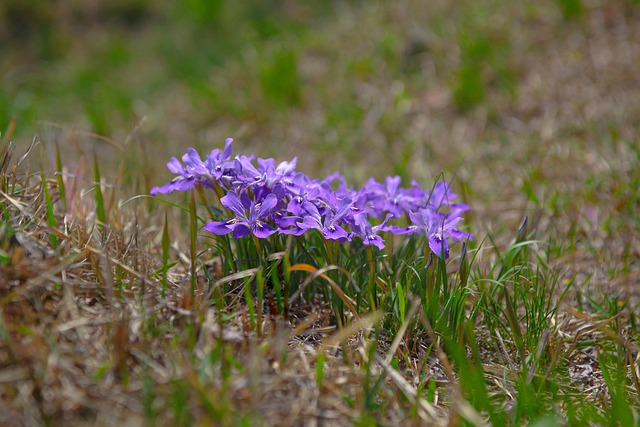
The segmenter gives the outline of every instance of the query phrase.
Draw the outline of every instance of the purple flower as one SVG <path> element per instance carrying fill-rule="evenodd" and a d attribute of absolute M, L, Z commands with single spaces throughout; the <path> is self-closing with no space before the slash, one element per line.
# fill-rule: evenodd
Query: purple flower
<path fill-rule="evenodd" d="M 362 238 L 364 246 L 373 245 L 382 250 L 385 246 L 384 241 L 381 237 L 377 235 L 377 231 L 383 231 L 387 222 L 393 215 L 388 214 L 382 223 L 372 227 L 366 213 L 359 213 L 354 216 L 353 228 L 354 234 Z"/>
<path fill-rule="evenodd" d="M 259 170 L 263 173 L 266 184 L 270 186 L 281 183 L 281 182 L 285 181 L 286 185 L 291 183 L 290 178 L 294 175 L 297 162 L 297 157 L 290 162 L 282 162 L 277 165 L 274 159 L 258 159 Z"/>
<path fill-rule="evenodd" d="M 228 163 L 231 157 L 232 152 L 232 148 L 233 138 L 227 138 L 225 142 L 225 146 L 224 150 L 216 149 L 212 150 L 208 156 L 205 162 L 205 166 L 211 175 L 218 181 L 223 175 L 226 163 Z"/>
<path fill-rule="evenodd" d="M 449 206 L 452 200 L 458 196 L 450 189 L 449 184 L 445 182 L 439 181 L 434 186 L 430 193 L 428 193 L 428 204 L 438 209 L 444 206 Z"/>
<path fill-rule="evenodd" d="M 305 230 L 314 229 L 320 230 L 325 238 L 333 240 L 347 241 L 351 239 L 348 232 L 341 226 L 342 221 L 350 212 L 351 204 L 351 200 L 347 198 L 342 198 L 335 214 L 329 206 L 325 209 L 324 220 L 315 204 L 311 203 L 304 205 L 307 209 L 306 214 L 303 218 L 303 221 L 298 223 L 298 227 Z"/>
<path fill-rule="evenodd" d="M 166 194 L 176 191 L 185 191 L 192 190 L 196 184 L 202 181 L 202 175 L 209 175 L 206 167 L 195 149 L 189 148 L 186 154 L 182 158 L 183 164 L 173 156 L 167 164 L 168 169 L 177 176 L 170 182 L 161 187 L 154 187 L 151 191 L 151 195 L 155 196 L 159 193 Z"/>
<path fill-rule="evenodd" d="M 258 167 L 254 166 L 253 162 L 254 156 L 249 157 L 245 156 L 236 156 L 234 168 L 237 180 L 236 184 L 241 187 L 246 188 L 258 186 L 267 186 L 272 187 L 283 182 L 286 186 L 291 184 L 291 178 L 295 172 L 297 157 L 290 162 L 282 162 L 276 166 L 275 159 L 266 159 L 258 158 Z"/>
<path fill-rule="evenodd" d="M 278 202 L 277 198 L 274 194 L 270 194 L 257 204 L 251 200 L 245 199 L 245 193 L 242 198 L 234 191 L 229 191 L 226 196 L 222 197 L 220 201 L 224 207 L 237 215 L 232 218 L 222 221 L 209 222 L 205 224 L 204 229 L 217 235 L 223 235 L 232 232 L 235 239 L 251 234 L 259 238 L 265 238 L 278 231 L 273 227 L 264 221 L 271 217 L 274 208 Z M 250 211 L 247 216 L 246 210 Z"/>
<path fill-rule="evenodd" d="M 207 222 L 205 229 L 217 235 L 232 233 L 235 239 L 252 234 L 261 239 L 277 233 L 300 235 L 311 229 L 318 229 L 327 240 L 350 241 L 353 235 L 362 238 L 364 245 L 384 249 L 385 242 L 377 233 L 407 234 L 418 233 L 426 236 L 430 249 L 438 256 L 449 257 L 449 242 L 473 238 L 472 234 L 456 229 L 463 212 L 469 209 L 468 205 L 451 203 L 456 196 L 451 190 L 448 183 L 439 182 L 429 191 L 423 189 L 413 180 L 409 188 L 402 188 L 400 176 L 389 176 L 382 184 L 371 178 L 359 191 L 348 185 L 344 177 L 338 173 L 331 174 L 323 180 L 317 180 L 295 171 L 297 159 L 277 164 L 275 160 L 258 158 L 254 165 L 255 155 L 231 158 L 233 139 L 227 138 L 224 149 L 214 149 L 203 160 L 195 149 L 189 148 L 180 160 L 173 158 L 167 163 L 168 170 L 177 175 L 171 182 L 151 190 L 151 195 L 192 190 L 198 185 L 215 190 L 217 194 L 227 193 L 220 200 L 223 206 L 235 216 L 226 220 Z M 409 226 L 387 225 L 388 221 L 393 218 L 411 221 Z M 371 226 L 370 218 L 384 219 L 379 225 Z"/>
<path fill-rule="evenodd" d="M 177 175 L 172 181 L 160 187 L 154 187 L 150 192 L 153 197 L 160 193 L 167 194 L 176 191 L 188 191 L 193 189 L 198 184 L 213 188 L 215 182 L 222 176 L 224 164 L 228 161 L 231 155 L 231 147 L 233 140 L 228 137 L 224 151 L 217 149 L 213 150 L 207 157 L 206 161 L 203 161 L 197 151 L 193 148 L 188 148 L 187 152 L 182 157 L 182 163 L 173 156 L 167 164 L 168 169 L 173 173 Z"/>
<path fill-rule="evenodd" d="M 299 236 L 305 233 L 307 230 L 299 227 L 298 223 L 302 222 L 304 217 L 298 216 L 292 216 L 286 215 L 281 211 L 274 211 L 274 222 L 278 228 L 278 232 L 284 234 Z"/>
<path fill-rule="evenodd" d="M 397 218 L 401 217 L 403 213 L 407 213 L 413 209 L 416 203 L 415 191 L 405 189 L 400 187 L 401 179 L 399 176 L 386 178 L 386 184 L 385 188 L 386 192 L 385 202 L 382 209 L 393 214 L 393 216 Z"/>
<path fill-rule="evenodd" d="M 365 185 L 358 193 L 355 204 L 362 210 L 366 211 L 369 215 L 376 218 L 380 218 L 384 217 L 386 213 L 391 213 L 395 218 L 399 218 L 405 214 L 418 209 L 426 205 L 426 192 L 419 187 L 415 182 L 412 183 L 413 187 L 408 189 L 400 187 L 401 179 L 398 175 L 391 177 L 387 177 L 384 184 L 378 182 L 372 178 Z"/>
<path fill-rule="evenodd" d="M 462 220 L 462 217 L 452 217 L 448 218 L 444 215 L 437 212 L 434 208 L 429 206 L 419 210 L 419 212 L 410 212 L 410 218 L 413 223 L 414 231 L 427 237 L 429 246 L 432 252 L 437 256 L 447 258 L 449 257 L 449 247 L 448 238 L 455 238 L 455 240 L 467 234 L 454 229 L 458 222 Z"/>

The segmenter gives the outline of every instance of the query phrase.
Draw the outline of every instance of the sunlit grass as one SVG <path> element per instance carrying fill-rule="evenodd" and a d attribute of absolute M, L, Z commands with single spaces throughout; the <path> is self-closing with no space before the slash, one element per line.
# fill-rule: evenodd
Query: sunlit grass
<path fill-rule="evenodd" d="M 115 375 L 125 393 L 129 385 L 141 381 L 141 416 L 150 424 L 157 419 L 159 400 L 174 399 L 172 413 L 176 420 L 264 420 L 252 405 L 246 406 L 232 398 L 216 399 L 217 393 L 228 394 L 235 380 L 260 373 L 262 381 L 276 381 L 259 366 L 272 359 L 286 372 L 301 362 L 282 346 L 317 327 L 323 343 L 313 349 L 315 367 L 302 375 L 319 390 L 331 387 L 332 369 L 346 369 L 361 388 L 341 398 L 353 410 L 352 421 L 366 424 L 386 418 L 436 423 L 455 418 L 471 423 L 518 424 L 540 420 L 599 423 L 611 419 L 624 424 L 638 416 L 632 406 L 637 394 L 637 376 L 619 375 L 629 363 L 635 373 L 631 344 L 623 326 L 625 307 L 616 300 L 588 299 L 593 315 L 567 313 L 561 302 L 574 291 L 574 281 L 553 270 L 545 242 L 531 239 L 526 219 L 507 248 L 501 250 L 486 239 L 472 250 L 463 244 L 456 247 L 449 262 L 424 252 L 425 238 L 413 236 L 394 243 L 394 247 L 373 257 L 358 243 L 328 245 L 320 233 L 298 238 L 276 236 L 259 244 L 256 239 L 204 238 L 200 233 L 204 220 L 193 196 L 190 203 L 177 214 L 191 217 L 182 255 L 170 247 L 167 223 L 157 227 L 162 242 L 159 248 L 147 247 L 160 270 L 131 271 L 135 261 L 118 248 L 121 230 L 109 224 L 118 216 L 121 224 L 126 211 L 113 210 L 95 222 L 103 237 L 95 241 L 92 279 L 87 278 L 82 292 L 97 292 L 110 301 L 128 302 L 143 317 L 145 346 L 133 350 L 130 323 L 117 324 L 104 343 L 111 349 L 92 376 L 96 385 Z M 62 249 L 49 255 L 62 260 L 80 248 L 72 233 L 56 228 L 57 220 L 64 215 L 63 203 L 42 189 L 44 183 L 56 191 L 57 181 L 40 178 L 19 178 L 21 191 L 6 195 L 2 206 L 9 223 L 21 224 L 19 233 L 29 237 L 33 250 Z M 595 341 L 604 384 L 610 391 L 611 406 L 602 406 L 604 397 L 581 399 L 580 385 L 566 371 L 575 367 L 571 360 L 594 345 Z M 41 219 L 22 204 L 24 197 L 41 187 Z M 11 322 L 4 326 L 13 334 L 31 335 L 33 330 Z M 168 346 L 159 366 L 148 352 L 160 345 Z M 171 375 L 174 386 L 170 389 L 158 383 L 159 375 Z M 46 293 L 76 292 L 64 287 L 42 288 Z M 329 330 L 313 324 L 329 314 Z M 83 266 L 76 263 L 63 268 L 67 276 Z M 38 228 L 46 231 L 57 239 L 38 239 Z M 7 296 L 5 307 L 20 303 L 16 296 Z M 405 409 L 402 416 L 388 405 L 391 401 Z M 166 309 L 149 311 L 153 299 Z M 4 264 L 17 268 L 15 255 Z M 296 312 L 290 329 L 282 326 Z M 237 351 L 248 345 L 249 356 Z M 250 385 L 245 393 L 260 393 Z M 580 336 L 583 330 L 597 341 Z M 204 331 L 218 331 L 205 339 Z M 92 206 L 101 204 L 95 194 Z M 305 310 L 306 320 L 297 316 Z M 32 218 L 25 224 L 20 218 Z"/>
<path fill-rule="evenodd" d="M 638 424 L 638 247 L 640 186 L 636 89 L 631 83 L 637 72 L 637 2 L 542 1 L 537 3 L 471 2 L 336 2 L 292 7 L 286 2 L 237 4 L 191 0 L 178 8 L 163 2 L 114 2 L 94 24 L 93 37 L 55 13 L 31 14 L 35 36 L 3 47 L 0 128 L 3 132 L 0 153 L 0 386 L 8 419 L 27 424 L 93 423 L 259 425 L 309 423 L 372 425 L 438 424 L 551 425 Z M 428 254 L 424 237 L 397 238 L 384 251 L 370 250 L 358 243 L 328 245 L 319 232 L 299 239 L 276 236 L 266 242 L 210 235 L 201 228 L 207 220 L 225 218 L 214 194 L 195 193 L 158 199 L 147 196 L 148 189 L 169 179 L 162 163 L 191 145 L 209 150 L 228 135 L 259 156 L 300 157 L 300 169 L 319 175 L 339 170 L 354 184 L 393 173 L 422 183 L 434 181 L 442 170 L 464 202 L 472 206 L 467 225 L 477 239 L 453 245 L 447 262 Z M 7 1 L 0 6 L 4 38 L 19 20 L 7 21 Z M 51 19 L 61 19 L 62 33 L 47 39 Z M 51 159 L 38 158 L 38 143 L 46 145 Z M 39 134 L 37 146 L 23 157 L 34 134 Z M 120 37 L 106 37 L 117 27 Z"/>

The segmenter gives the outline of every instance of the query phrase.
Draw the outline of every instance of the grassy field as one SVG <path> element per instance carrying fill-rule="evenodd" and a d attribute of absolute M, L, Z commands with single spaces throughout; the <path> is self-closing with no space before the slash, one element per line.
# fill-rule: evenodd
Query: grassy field
<path fill-rule="evenodd" d="M 637 311 L 640 304 L 640 8 L 634 0 L 400 1 L 170 1 L 54 2 L 10 0 L 0 4 L 0 187 L 0 425 L 640 425 L 640 359 Z M 386 236 L 387 247 L 381 251 L 357 242 L 334 244 L 319 233 L 294 238 L 276 235 L 264 240 L 216 236 L 202 229 L 207 221 L 228 218 L 214 192 L 196 191 L 150 197 L 150 190 L 173 179 L 165 164 L 194 146 L 202 155 L 223 146 L 226 137 L 234 137 L 234 153 L 286 161 L 298 157 L 297 170 L 318 179 L 338 170 L 354 187 L 395 175 L 428 189 L 443 179 L 469 208 L 459 226 L 475 239 L 452 244 L 448 261 L 432 255 L 424 236 Z"/>

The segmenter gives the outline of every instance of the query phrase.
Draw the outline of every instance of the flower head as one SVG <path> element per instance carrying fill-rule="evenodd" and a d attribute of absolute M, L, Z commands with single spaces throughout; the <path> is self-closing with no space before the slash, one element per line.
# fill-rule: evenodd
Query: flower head
<path fill-rule="evenodd" d="M 449 257 L 449 244 L 448 239 L 454 237 L 459 237 L 461 232 L 454 229 L 457 224 L 463 217 L 448 217 L 438 212 L 433 207 L 429 206 L 409 214 L 415 228 L 415 232 L 425 235 L 428 240 L 429 247 L 434 254 L 445 259 Z"/>
<path fill-rule="evenodd" d="M 229 191 L 226 196 L 222 197 L 220 200 L 223 206 L 235 214 L 235 216 L 226 220 L 209 222 L 205 224 L 204 229 L 217 235 L 223 235 L 232 232 L 235 239 L 251 234 L 259 238 L 264 238 L 278 231 L 266 222 L 266 219 L 270 218 L 278 201 L 274 194 L 270 194 L 261 201 L 257 203 L 244 197 L 239 196 L 235 191 Z"/>
<path fill-rule="evenodd" d="M 377 233 L 384 230 L 387 222 L 393 215 L 388 214 L 382 223 L 375 226 L 372 226 L 366 213 L 362 212 L 354 215 L 353 230 L 355 235 L 360 237 L 362 239 L 365 246 L 373 245 L 382 250 L 385 246 L 384 241 Z"/>
<path fill-rule="evenodd" d="M 312 203 L 305 204 L 306 213 L 303 217 L 303 221 L 296 225 L 303 230 L 316 229 L 320 230 L 326 239 L 345 241 L 350 240 L 349 233 L 342 227 L 345 217 L 350 213 L 351 199 L 345 197 L 339 200 L 339 205 L 335 207 L 327 205 L 324 211 L 324 219 L 317 206 Z"/>
<path fill-rule="evenodd" d="M 167 168 L 173 173 L 177 175 L 173 180 L 161 187 L 154 187 L 151 191 L 151 195 L 155 196 L 160 193 L 167 194 L 176 191 L 188 191 L 194 189 L 196 185 L 202 185 L 213 188 L 215 182 L 221 178 L 224 169 L 224 165 L 229 159 L 231 155 L 231 150 L 232 138 L 227 138 L 224 151 L 217 149 L 212 151 L 207 157 L 204 162 L 194 148 L 188 148 L 187 152 L 182 157 L 182 163 L 173 156 L 167 164 Z"/>
<path fill-rule="evenodd" d="M 231 157 L 232 152 L 232 148 L 233 138 L 227 138 L 225 142 L 225 146 L 224 150 L 216 149 L 212 150 L 205 161 L 205 166 L 209 172 L 211 176 L 218 180 L 222 177 L 225 169 L 226 164 L 228 163 Z"/>

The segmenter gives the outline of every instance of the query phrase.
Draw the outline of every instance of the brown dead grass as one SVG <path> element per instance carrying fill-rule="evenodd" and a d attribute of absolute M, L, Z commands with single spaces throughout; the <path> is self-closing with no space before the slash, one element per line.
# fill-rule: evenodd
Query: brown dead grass
<path fill-rule="evenodd" d="M 56 182 L 8 175 L 9 182 L 23 189 L 13 197 L 3 193 L 3 206 L 15 235 L 5 249 L 11 262 L 0 267 L 0 393 L 4 405 L 0 421 L 4 425 L 141 425 L 150 420 L 145 418 L 144 381 L 153 382 L 153 409 L 162 417 L 157 424 L 186 423 L 171 406 L 177 383 L 187 387 L 183 409 L 191 420 L 206 424 L 234 425 L 240 416 L 268 425 L 351 425 L 351 420 L 362 416 L 362 401 L 347 406 L 343 396 L 358 396 L 365 375 L 357 361 L 367 357 L 363 334 L 356 334 L 346 348 L 354 364 L 346 364 L 336 338 L 318 346 L 336 331 L 322 306 L 300 306 L 293 311 L 290 325 L 274 314 L 266 318 L 264 340 L 251 333 L 246 310 L 240 310 L 238 319 L 221 327 L 216 310 L 204 301 L 204 277 L 200 277 L 194 300 L 185 274 L 175 274 L 165 298 L 161 297 L 160 281 L 152 276 L 157 254 L 150 252 L 150 236 L 139 236 L 131 224 L 141 222 L 124 209 L 111 221 L 121 226 L 99 226 L 93 216 L 80 221 L 76 215 L 56 218 L 65 228 L 64 232 L 46 223 L 42 185 L 48 185 L 55 196 Z M 385 393 L 392 400 L 402 393 L 415 398 L 415 387 L 398 375 L 384 385 Z M 323 386 L 317 387 L 315 365 L 318 351 L 327 353 Z M 385 415 L 387 424 L 401 424 L 405 404 L 395 403 Z M 227 361 L 207 365 L 206 360 L 215 346 L 224 343 Z M 437 412 L 423 401 L 426 408 L 418 411 L 426 419 L 433 419 Z M 61 246 L 54 251 L 49 240 L 52 233 L 58 237 Z M 221 381 L 222 369 L 228 369 L 228 381 Z M 164 330 L 149 335 L 152 328 Z M 360 327 L 372 327 L 366 321 Z M 202 369 L 208 371 L 203 381 Z M 237 362 L 243 369 L 233 368 Z"/>
<path fill-rule="evenodd" d="M 47 225 L 41 182 L 25 173 L 12 172 L 8 180 L 23 186 L 19 194 L 2 195 L 1 203 L 16 234 L 4 249 L 11 261 L 0 269 L 0 424 L 13 425 L 142 425 L 145 421 L 144 381 L 152 380 L 159 425 L 175 424 L 179 416 L 170 406 L 178 383 L 188 384 L 186 409 L 199 423 L 233 424 L 242 414 L 269 425 L 348 425 L 363 415 L 362 401 L 347 405 L 343 396 L 356 396 L 366 377 L 357 364 L 345 364 L 339 347 L 324 350 L 319 344 L 334 335 L 327 315 L 314 306 L 304 307 L 290 325 L 274 317 L 267 319 L 265 340 L 248 333 L 245 315 L 221 329 L 214 310 L 203 302 L 204 288 L 191 300 L 183 274 L 173 275 L 166 299 L 160 298 L 160 284 L 151 274 L 159 266 L 157 249 L 162 221 L 129 209 L 113 210 L 112 225 L 97 227 L 91 202 L 78 191 L 68 217 L 58 211 L 57 231 Z M 359 178 L 372 165 L 384 175 L 396 157 L 385 158 L 393 141 L 416 141 L 407 175 L 423 177 L 440 168 L 455 174 L 473 208 L 472 230 L 489 230 L 500 246 L 506 243 L 525 214 L 535 218 L 538 237 L 564 239 L 574 232 L 577 248 L 562 255 L 554 268 L 565 277 L 574 277 L 581 292 L 621 293 L 635 308 L 640 301 L 638 222 L 623 209 L 629 204 L 626 177 L 637 166 L 628 147 L 639 140 L 640 94 L 637 71 L 640 60 L 640 13 L 623 2 L 593 2 L 582 20 L 565 24 L 550 10 L 534 19 L 523 19 L 512 39 L 515 65 L 520 74 L 514 103 L 496 96 L 485 106 L 461 115 L 452 107 L 450 90 L 441 74 L 452 70 L 434 70 L 426 53 L 420 57 L 428 76 L 438 83 L 411 94 L 401 108 L 394 101 L 396 86 L 382 73 L 351 90 L 368 110 L 361 128 L 343 138 L 351 148 L 369 144 L 366 153 L 356 148 L 327 163 L 303 160 L 309 170 L 356 165 L 352 173 Z M 323 105 L 310 96 L 305 109 L 273 122 L 249 120 L 240 127 L 253 147 L 264 147 L 274 140 L 287 139 L 291 152 L 312 151 Z M 413 29 L 420 20 L 420 2 L 407 2 L 406 6 L 372 8 L 367 16 L 345 5 L 348 16 L 336 24 L 335 38 L 352 41 L 360 32 L 353 22 L 375 29 L 384 20 Z M 551 346 L 577 343 L 602 336 L 610 320 L 575 313 L 578 293 L 571 293 Z M 572 351 L 570 378 L 589 400 L 599 401 L 606 397 L 593 347 Z M 398 426 L 413 405 L 411 369 L 405 369 L 405 377 L 391 377 L 383 386 L 388 412 L 378 415 L 379 422 Z M 232 370 L 227 384 L 210 378 L 220 378 L 221 363 L 206 367 L 216 374 L 203 381 L 191 356 L 185 349 L 190 339 L 199 362 L 222 339 L 245 370 Z M 311 85 L 325 74 L 335 72 L 320 47 L 303 55 L 301 68 Z M 512 356 L 485 348 L 496 364 L 485 367 L 496 387 L 515 391 L 499 365 Z M 439 385 L 437 402 L 451 400 L 450 385 L 440 360 L 428 360 Z M 444 420 L 448 411 L 422 403 L 418 415 L 425 424 Z M 358 331 L 348 344 L 350 361 L 363 360 L 366 335 Z M 315 359 L 319 350 L 328 352 L 323 387 L 316 387 Z M 531 177 L 541 204 L 534 204 L 523 196 L 522 181 Z M 433 54 L 453 47 L 440 36 L 427 35 Z M 224 405 L 224 418 L 212 421 L 209 405 Z M 186 107 L 172 127 L 184 125 L 194 113 Z M 54 252 L 49 234 L 57 234 L 62 246 Z M 590 191 L 584 187 L 591 177 L 603 184 Z M 150 325 L 166 331 L 150 338 L 146 333 Z M 337 80 L 332 90 L 340 91 L 353 82 Z M 218 136 L 236 125 L 226 124 L 211 131 Z M 623 272 L 621 258 L 628 257 L 631 268 Z M 305 323 L 306 317 L 319 311 L 318 319 Z M 629 344 L 631 359 L 637 359 L 637 349 Z M 395 120 L 401 125 L 384 128 L 382 124 Z M 50 190 L 55 194 L 56 181 L 47 181 Z M 405 33 L 407 47 L 415 36 Z M 113 285 L 119 280 L 126 285 L 121 289 Z M 423 362 L 415 351 L 416 366 Z M 380 114 L 391 109 L 390 119 Z M 559 203 L 548 202 L 556 195 Z"/>

